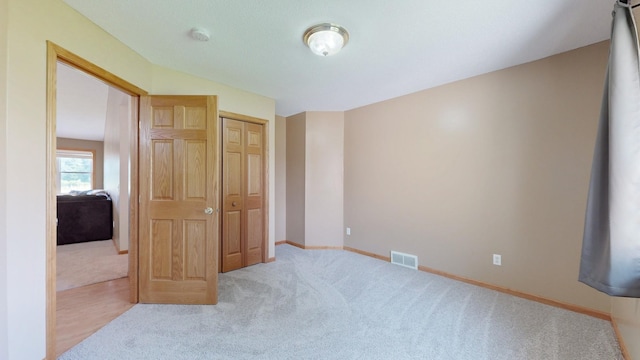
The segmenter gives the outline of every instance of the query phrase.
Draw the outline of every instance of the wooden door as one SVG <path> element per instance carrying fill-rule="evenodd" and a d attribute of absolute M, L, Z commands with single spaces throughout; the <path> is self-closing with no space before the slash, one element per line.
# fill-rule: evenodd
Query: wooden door
<path fill-rule="evenodd" d="M 264 248 L 265 189 L 264 179 L 265 164 L 264 147 L 264 125 L 222 118 L 223 137 L 222 142 L 222 217 L 221 260 L 222 264 L 221 270 L 225 272 L 263 262 Z"/>
<path fill-rule="evenodd" d="M 217 100 L 216 96 L 142 96 L 140 106 L 140 143 L 139 160 L 140 182 L 139 291 L 140 303 L 217 304 L 218 217 L 217 212 L 217 131 L 218 127 Z"/>

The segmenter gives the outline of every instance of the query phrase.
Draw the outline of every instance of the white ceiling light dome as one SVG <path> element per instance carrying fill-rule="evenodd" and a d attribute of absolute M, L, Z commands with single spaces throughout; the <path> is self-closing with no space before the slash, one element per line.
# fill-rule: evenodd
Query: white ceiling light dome
<path fill-rule="evenodd" d="M 340 51 L 347 43 L 349 39 L 349 35 L 346 29 L 338 25 L 330 23 L 323 23 L 309 28 L 304 32 L 303 41 L 310 49 L 315 54 L 321 56 L 328 56 L 333 55 Z"/>

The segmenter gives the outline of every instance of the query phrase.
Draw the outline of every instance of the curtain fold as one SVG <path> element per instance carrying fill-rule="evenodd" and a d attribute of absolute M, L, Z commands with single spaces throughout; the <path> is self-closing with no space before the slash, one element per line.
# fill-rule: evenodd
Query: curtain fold
<path fill-rule="evenodd" d="M 637 31 L 630 5 L 618 2 L 614 6 L 608 68 L 603 95 L 598 132 L 593 160 L 584 231 L 582 253 L 579 276 L 580 281 L 598 290 L 613 296 L 640 297 L 640 68 Z"/>

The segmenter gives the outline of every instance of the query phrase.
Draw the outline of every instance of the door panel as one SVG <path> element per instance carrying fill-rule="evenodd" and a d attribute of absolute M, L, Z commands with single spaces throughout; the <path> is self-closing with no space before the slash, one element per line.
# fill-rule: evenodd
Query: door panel
<path fill-rule="evenodd" d="M 263 187 L 264 176 L 263 171 L 264 167 L 263 132 L 263 126 L 250 123 L 244 123 L 248 139 L 246 149 L 247 166 L 244 179 L 247 190 L 245 198 L 246 200 L 245 206 L 246 216 L 245 230 L 247 234 L 247 248 L 245 262 L 246 266 L 252 265 L 262 262 L 263 254 L 263 246 L 264 226 L 263 221 L 264 215 L 263 211 L 264 197 L 264 185 Z"/>
<path fill-rule="evenodd" d="M 261 196 L 262 189 L 261 188 L 263 175 L 262 172 L 262 157 L 258 154 L 248 154 L 247 159 L 248 164 L 247 168 L 248 172 L 247 175 L 248 187 L 247 192 L 248 196 Z"/>
<path fill-rule="evenodd" d="M 196 140 L 187 140 L 185 143 L 185 185 L 185 191 L 184 198 L 188 200 L 200 200 L 204 201 L 206 197 L 206 141 Z"/>
<path fill-rule="evenodd" d="M 263 240 L 263 226 L 262 222 L 264 217 L 262 209 L 252 209 L 247 211 L 247 266 L 262 262 Z"/>
<path fill-rule="evenodd" d="M 203 255 L 206 249 L 206 221 L 198 220 L 185 220 L 184 224 L 186 244 L 186 263 L 190 265 L 186 269 L 186 279 L 193 280 L 204 280 L 206 275 L 206 263 L 205 258 Z"/>
<path fill-rule="evenodd" d="M 223 143 L 222 157 L 223 167 L 223 190 L 222 199 L 223 205 L 222 254 L 222 271 L 224 272 L 255 264 L 263 261 L 264 243 L 264 170 L 263 126 L 235 120 L 222 118 Z"/>
<path fill-rule="evenodd" d="M 223 252 L 224 256 L 223 261 L 223 272 L 229 271 L 241 268 L 243 263 L 242 252 L 242 248 L 241 211 L 225 211 L 225 221 L 223 225 L 223 231 L 224 237 L 223 246 Z"/>
<path fill-rule="evenodd" d="M 167 200 L 172 199 L 173 191 L 173 162 L 174 154 L 172 141 L 162 140 L 152 140 L 151 142 L 153 170 L 150 185 L 152 189 L 152 200 Z"/>
<path fill-rule="evenodd" d="M 235 152 L 227 151 L 225 159 L 225 166 L 224 168 L 226 172 L 224 178 L 225 182 L 226 196 L 232 197 L 236 197 L 240 198 L 242 195 L 242 152 Z"/>
<path fill-rule="evenodd" d="M 222 152 L 223 174 L 223 192 L 222 196 L 223 202 L 222 209 L 223 213 L 222 242 L 222 271 L 225 272 L 241 268 L 244 262 L 243 255 L 244 232 L 242 228 L 243 220 L 243 187 L 242 176 L 244 164 L 244 144 L 243 127 L 241 122 L 231 120 L 223 119 L 223 147 Z"/>
<path fill-rule="evenodd" d="M 218 126 L 216 96 L 142 96 L 140 110 L 140 236 L 139 242 L 140 302 L 146 303 L 215 304 L 217 300 L 217 274 L 218 222 L 216 213 L 204 210 L 217 208 L 217 140 L 216 133 Z"/>
<path fill-rule="evenodd" d="M 173 222 L 170 220 L 151 220 L 152 231 L 151 258 L 153 264 L 152 271 L 152 279 L 165 280 L 171 280 L 171 249 L 173 229 Z"/>

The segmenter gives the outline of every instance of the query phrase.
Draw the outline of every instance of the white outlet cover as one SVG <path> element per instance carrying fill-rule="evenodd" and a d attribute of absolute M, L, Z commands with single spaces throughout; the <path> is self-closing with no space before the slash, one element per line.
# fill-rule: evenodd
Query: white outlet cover
<path fill-rule="evenodd" d="M 499 266 L 501 266 L 501 255 L 497 254 L 493 254 L 493 264 Z"/>

